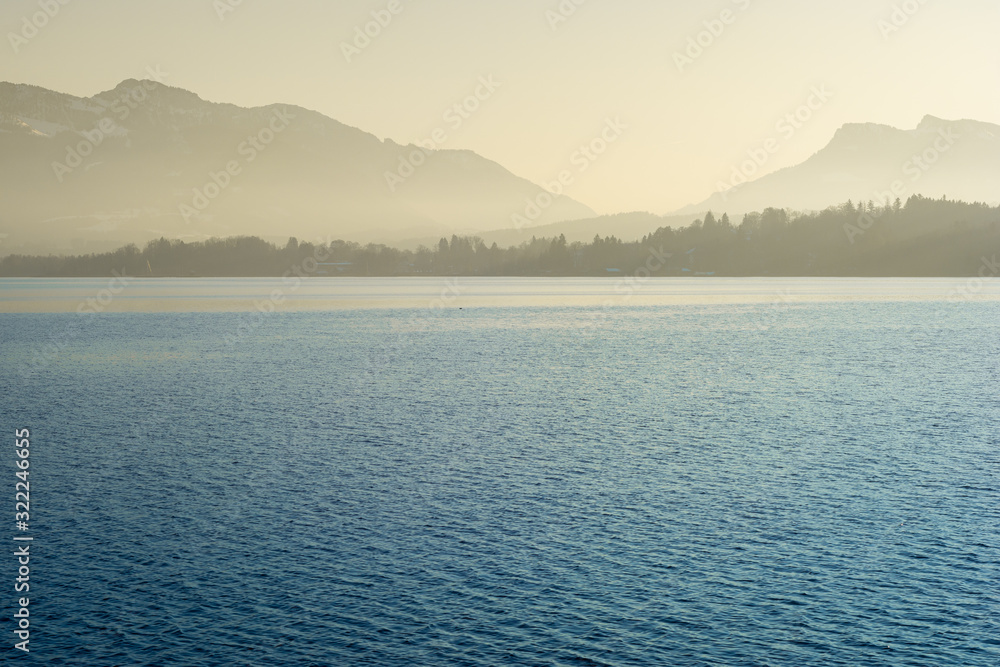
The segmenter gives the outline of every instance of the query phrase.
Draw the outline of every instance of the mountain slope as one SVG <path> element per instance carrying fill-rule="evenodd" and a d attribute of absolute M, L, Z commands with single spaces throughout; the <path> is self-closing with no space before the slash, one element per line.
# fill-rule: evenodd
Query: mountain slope
<path fill-rule="evenodd" d="M 204 101 L 193 93 L 149 81 L 130 80 L 90 98 L 79 98 L 31 86 L 0 82 L 0 234 L 8 234 L 0 251 L 55 251 L 101 249 L 157 237 L 200 238 L 216 235 L 251 234 L 265 236 L 371 238 L 477 232 L 511 225 L 510 217 L 542 188 L 469 151 L 427 151 L 386 141 L 304 108 L 278 105 L 252 109 Z M 536 221 L 541 224 L 594 216 L 593 210 L 562 196 Z M 386 173 L 409 173 L 401 160 L 419 164 L 408 178 L 389 184 Z"/>
<path fill-rule="evenodd" d="M 929 197 L 993 203 L 1000 201 L 1000 126 L 971 120 L 947 121 L 927 115 L 915 130 L 902 130 L 879 124 L 848 124 L 839 129 L 829 144 L 802 164 L 777 171 L 746 184 L 715 195 L 702 203 L 685 208 L 682 212 L 700 212 L 707 209 L 743 213 L 771 207 L 799 210 L 818 210 L 850 200 L 875 201 L 918 194 Z"/>

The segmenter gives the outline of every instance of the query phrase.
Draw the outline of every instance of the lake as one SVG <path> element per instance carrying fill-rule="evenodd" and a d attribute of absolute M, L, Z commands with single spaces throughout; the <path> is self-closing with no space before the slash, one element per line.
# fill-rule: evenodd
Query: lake
<path fill-rule="evenodd" d="M 424 279 L 416 280 L 134 280 L 0 280 L 2 428 L 31 428 L 32 662 L 47 665 L 789 665 L 1000 665 L 1000 289 L 951 279 Z"/>

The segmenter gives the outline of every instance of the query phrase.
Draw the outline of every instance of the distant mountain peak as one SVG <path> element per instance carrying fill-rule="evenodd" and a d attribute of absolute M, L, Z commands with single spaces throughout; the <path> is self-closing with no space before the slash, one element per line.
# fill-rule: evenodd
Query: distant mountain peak
<path fill-rule="evenodd" d="M 949 120 L 926 114 L 915 129 L 905 130 L 879 123 L 846 123 L 838 129 L 829 143 L 803 163 L 763 175 L 753 181 L 725 189 L 720 186 L 719 192 L 704 202 L 681 209 L 686 213 L 702 213 L 706 210 L 727 211 L 731 214 L 758 211 L 766 207 L 778 207 L 802 211 L 821 210 L 848 200 L 880 199 L 895 185 L 902 199 L 917 193 L 934 199 L 943 196 L 971 201 L 1000 202 L 1000 126 L 975 120 Z"/>
<path fill-rule="evenodd" d="M 124 80 L 115 87 L 115 91 L 129 90 L 145 83 L 151 86 L 153 85 L 159 85 L 158 82 L 153 82 L 149 80 L 140 80 L 132 78 Z"/>
<path fill-rule="evenodd" d="M 156 103 L 169 103 L 177 106 L 188 107 L 207 105 L 211 103 L 205 101 L 197 94 L 182 88 L 169 86 L 159 82 L 147 79 L 137 79 L 131 78 L 122 81 L 113 89 L 99 93 L 88 99 L 99 101 L 119 100 L 128 98 L 145 101 L 152 100 Z"/>
<path fill-rule="evenodd" d="M 838 129 L 829 143 L 816 154 L 818 155 L 853 154 L 884 146 L 888 144 L 897 143 L 905 138 L 906 132 L 885 124 L 871 123 L 846 123 Z"/>
<path fill-rule="evenodd" d="M 889 125 L 874 123 L 846 123 L 839 128 L 835 133 L 831 143 L 847 140 L 865 140 L 890 134 L 895 134 L 902 131 Z"/>
<path fill-rule="evenodd" d="M 917 130 L 936 130 L 949 124 L 950 122 L 932 115 L 925 115 L 917 127 Z"/>
<path fill-rule="evenodd" d="M 420 151 L 346 125 L 317 112 L 291 105 L 275 104 L 251 108 L 205 100 L 193 92 L 147 79 L 127 78 L 113 88 L 87 98 L 22 84 L 0 83 L 0 198 L 4 203 L 0 232 L 9 234 L 4 251 L 33 244 L 36 251 L 83 249 L 99 243 L 105 248 L 165 236 L 200 238 L 246 234 L 272 238 L 293 233 L 298 237 L 329 236 L 360 241 L 392 241 L 408 237 L 481 232 L 514 225 L 516 215 L 529 215 L 532 226 L 593 217 L 594 211 L 566 196 L 550 197 L 548 206 L 534 205 L 544 189 L 469 150 Z"/>
<path fill-rule="evenodd" d="M 885 124 L 869 122 L 850 122 L 843 125 L 837 132 L 873 132 L 896 131 L 900 131 L 892 126 Z"/>
<path fill-rule="evenodd" d="M 916 131 L 924 133 L 938 133 L 943 131 L 956 133 L 968 140 L 974 139 L 986 142 L 992 142 L 1000 138 L 1000 125 L 971 119 L 947 120 L 928 115 L 924 117 Z"/>

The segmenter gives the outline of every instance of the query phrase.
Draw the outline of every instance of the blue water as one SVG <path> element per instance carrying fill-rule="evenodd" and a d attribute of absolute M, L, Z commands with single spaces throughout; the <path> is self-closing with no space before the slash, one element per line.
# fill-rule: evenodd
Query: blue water
<path fill-rule="evenodd" d="M 755 665 L 999 665 L 1000 661 L 1000 334 L 1000 304 L 872 301 L 799 304 L 491 308 L 278 313 L 248 328 L 237 313 L 102 314 L 77 327 L 77 314 L 0 315 L 3 428 L 32 430 L 32 651 L 22 662 L 49 665 Z"/>

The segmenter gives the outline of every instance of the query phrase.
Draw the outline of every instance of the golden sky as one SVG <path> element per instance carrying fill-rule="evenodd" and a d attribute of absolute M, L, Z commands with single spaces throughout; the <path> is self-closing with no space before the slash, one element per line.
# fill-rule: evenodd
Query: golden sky
<path fill-rule="evenodd" d="M 634 209 L 665 213 L 708 197 L 746 156 L 769 140 L 777 142 L 761 172 L 768 172 L 803 161 L 827 143 L 837 128 L 847 122 L 878 122 L 911 129 L 927 114 L 1000 123 L 1000 4 L 994 0 L 842 0 L 838 3 L 795 0 L 327 0 L 4 0 L 0 5 L 0 80 L 33 84 L 85 97 L 111 88 L 125 78 L 143 78 L 146 67 L 160 67 L 167 84 L 192 90 L 205 99 L 249 106 L 281 102 L 308 107 L 379 136 L 403 143 L 425 141 L 438 127 L 448 130 L 443 148 L 471 149 L 540 184 L 554 179 L 560 171 L 586 160 L 589 166 L 565 193 L 604 214 Z M 585 158 L 580 148 L 598 141 L 610 121 L 622 129 L 600 154 Z M 485 96 L 484 78 L 500 85 Z M 467 102 L 478 91 L 483 100 Z"/>

